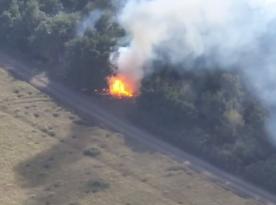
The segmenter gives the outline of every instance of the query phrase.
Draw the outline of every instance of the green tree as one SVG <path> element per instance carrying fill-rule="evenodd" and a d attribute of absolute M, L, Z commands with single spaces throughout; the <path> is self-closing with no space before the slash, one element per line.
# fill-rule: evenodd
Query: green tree
<path fill-rule="evenodd" d="M 79 18 L 77 14 L 71 14 L 61 13 L 52 17 L 48 17 L 39 23 L 32 34 L 29 39 L 30 44 L 34 56 L 37 56 L 49 63 L 53 64 L 54 63 L 58 63 L 63 57 L 65 50 L 65 43 L 67 42 L 75 36 L 75 30 L 78 19 Z"/>
<path fill-rule="evenodd" d="M 16 26 L 20 24 L 20 22 L 22 22 L 21 18 L 22 18 L 20 10 L 20 3 L 16 0 L 7 0 L 3 2 L 2 2 L 0 7 L 2 10 L 0 16 L 0 23 L 1 21 L 0 28 L 1 31 L 0 36 L 1 40 L 6 44 L 15 44 L 14 42 L 14 38 L 17 38 L 18 34 L 15 33 L 16 29 Z"/>
<path fill-rule="evenodd" d="M 86 6 L 91 0 L 60 0 L 64 8 L 68 11 L 73 12 L 71 11 L 76 11 L 80 10 Z"/>
<path fill-rule="evenodd" d="M 67 74 L 68 78 L 75 83 L 78 87 L 83 88 L 87 87 L 93 89 L 100 88 L 105 86 L 105 78 L 109 72 L 109 56 L 111 49 L 116 43 L 110 39 L 109 36 L 101 35 L 96 32 L 90 32 L 86 33 L 84 37 L 79 37 L 71 41 L 67 45 L 66 60 L 68 69 Z"/>
<path fill-rule="evenodd" d="M 59 0 L 39 0 L 40 8 L 41 10 L 50 15 L 55 15 L 62 10 L 63 10 L 63 6 L 61 1 Z"/>
<path fill-rule="evenodd" d="M 272 155 L 272 156 L 265 160 L 262 160 L 250 165 L 246 167 L 245 171 L 246 177 L 260 185 L 267 188 L 271 191 L 275 192 L 276 190 L 276 174 L 275 176 L 276 168 L 276 155 Z"/>

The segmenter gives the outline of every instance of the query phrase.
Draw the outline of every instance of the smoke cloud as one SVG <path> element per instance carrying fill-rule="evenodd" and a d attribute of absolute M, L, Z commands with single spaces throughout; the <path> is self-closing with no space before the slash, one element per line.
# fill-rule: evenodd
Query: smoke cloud
<path fill-rule="evenodd" d="M 127 0 L 118 18 L 119 23 L 127 32 L 130 39 L 129 46 L 120 48 L 117 56 L 115 60 L 118 74 L 126 76 L 134 82 L 139 90 L 140 83 L 144 76 L 154 71 L 150 64 L 155 60 L 162 60 L 161 58 L 165 56 L 167 61 L 173 64 L 177 64 L 181 63 L 183 68 L 187 68 L 191 69 L 199 59 L 204 59 L 205 68 L 219 67 L 223 69 L 240 69 L 249 85 L 256 95 L 271 111 L 271 116 L 267 124 L 267 127 L 276 140 L 276 126 L 274 125 L 276 121 L 276 112 L 272 110 L 276 105 L 276 21 L 276 0 L 191 0 Z"/>
<path fill-rule="evenodd" d="M 250 54 L 249 58 L 256 54 L 260 46 L 261 38 L 268 33 L 270 25 L 276 16 L 276 6 L 270 1 L 261 4 L 259 1 L 249 2 L 241 0 L 228 0 L 224 1 L 216 0 L 210 0 L 207 2 L 203 0 L 184 1 L 172 0 L 161 0 L 141 1 L 130 0 L 126 4 L 119 18 L 121 24 L 129 34 L 131 39 L 129 47 L 120 49 L 120 54 L 117 62 L 119 70 L 141 74 L 140 78 L 143 77 L 145 66 L 153 60 L 159 58 L 158 51 L 162 50 L 172 63 L 178 63 L 193 64 L 199 58 L 204 57 L 208 60 L 210 64 L 221 64 L 230 67 L 230 65 L 239 64 L 244 54 Z"/>

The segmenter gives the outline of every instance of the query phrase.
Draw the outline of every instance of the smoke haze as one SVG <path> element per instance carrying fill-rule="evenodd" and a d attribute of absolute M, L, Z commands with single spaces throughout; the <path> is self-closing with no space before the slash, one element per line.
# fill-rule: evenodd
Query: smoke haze
<path fill-rule="evenodd" d="M 77 30 L 77 35 L 79 36 L 83 36 L 86 30 L 90 29 L 94 29 L 94 27 L 96 23 L 101 17 L 103 15 L 103 11 L 96 9 L 98 10 L 95 10 L 91 12 L 90 13 L 88 17 L 84 19 L 78 27 Z"/>

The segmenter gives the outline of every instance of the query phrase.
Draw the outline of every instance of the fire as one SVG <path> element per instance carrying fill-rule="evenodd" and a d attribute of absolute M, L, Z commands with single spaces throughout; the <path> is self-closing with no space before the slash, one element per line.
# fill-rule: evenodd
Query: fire
<path fill-rule="evenodd" d="M 109 88 L 108 89 L 108 93 L 112 96 L 118 98 L 131 98 L 135 96 L 135 91 L 134 87 L 131 83 L 131 82 L 127 80 L 124 76 L 116 75 L 107 78 Z"/>

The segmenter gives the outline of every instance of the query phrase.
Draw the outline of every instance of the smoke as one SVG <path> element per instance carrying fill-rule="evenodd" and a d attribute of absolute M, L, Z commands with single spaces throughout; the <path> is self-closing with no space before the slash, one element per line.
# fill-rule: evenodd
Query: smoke
<path fill-rule="evenodd" d="M 101 10 L 96 9 L 91 12 L 90 13 L 81 23 L 78 27 L 77 30 L 77 35 L 82 37 L 87 30 L 89 29 L 93 30 L 96 23 L 101 17 L 103 15 L 103 11 Z"/>
<path fill-rule="evenodd" d="M 259 99 L 272 111 L 276 104 L 276 43 L 276 1 L 272 0 L 188 0 L 127 0 L 118 18 L 119 23 L 128 33 L 130 40 L 128 47 L 124 47 L 120 48 L 116 58 L 112 58 L 116 65 L 118 74 L 126 76 L 134 82 L 139 90 L 140 83 L 144 76 L 154 71 L 151 63 L 156 60 L 161 60 L 165 56 L 167 61 L 172 64 L 181 64 L 183 68 L 192 68 L 199 59 L 204 59 L 205 68 L 219 67 L 223 69 L 240 69 L 249 86 Z M 276 140 L 276 126 L 274 126 L 276 117 L 276 112 L 271 112 L 271 116 L 267 124 L 267 128 Z"/>

